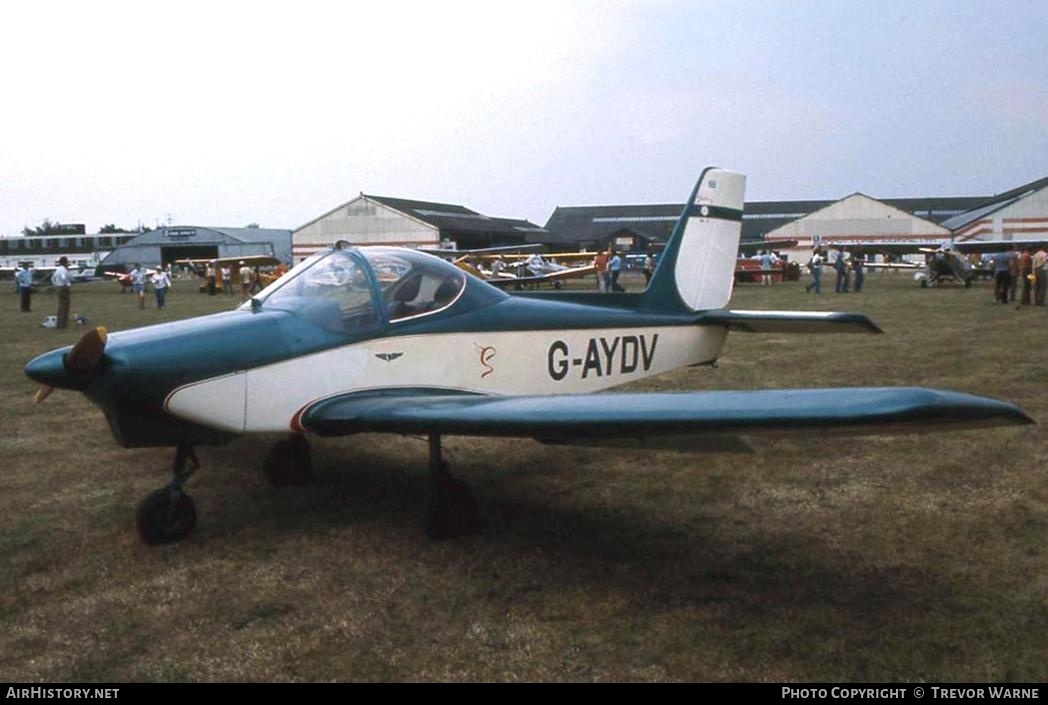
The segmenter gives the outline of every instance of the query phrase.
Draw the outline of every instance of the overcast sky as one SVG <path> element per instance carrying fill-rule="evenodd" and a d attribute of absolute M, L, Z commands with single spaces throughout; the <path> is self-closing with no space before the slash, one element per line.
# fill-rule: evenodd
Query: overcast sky
<path fill-rule="evenodd" d="M 748 200 L 839 198 L 860 190 L 873 197 L 990 195 L 1048 175 L 1048 2 L 951 0 L 651 2 L 310 2 L 226 1 L 141 2 L 16 0 L 5 4 L 0 34 L 0 235 L 13 235 L 44 220 L 85 223 L 91 233 L 108 222 L 129 228 L 163 223 L 294 228 L 361 193 L 460 203 L 489 215 L 525 217 L 543 225 L 556 205 L 682 202 L 703 166 L 715 164 L 748 174 Z"/>

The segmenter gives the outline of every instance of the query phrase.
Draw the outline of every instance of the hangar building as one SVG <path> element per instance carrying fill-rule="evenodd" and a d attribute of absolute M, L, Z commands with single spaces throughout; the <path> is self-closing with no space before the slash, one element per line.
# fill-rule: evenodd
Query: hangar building
<path fill-rule="evenodd" d="M 917 240 L 926 241 L 933 247 L 942 241 L 950 238 L 951 230 L 929 219 L 862 194 L 856 193 L 765 233 L 764 239 L 771 242 L 787 240 L 794 240 L 798 243 L 791 249 L 808 250 L 824 241 L 845 242 L 890 241 L 894 240 L 911 241 Z"/>
<path fill-rule="evenodd" d="M 167 264 L 179 259 L 204 259 L 253 255 L 263 255 L 274 256 L 284 262 L 291 262 L 291 231 L 284 229 L 270 229 L 255 227 L 238 228 L 187 226 L 164 226 L 141 234 L 112 251 L 100 264 L 103 269 L 120 271 L 128 269 L 136 262 L 150 267 L 162 263 Z"/>
<path fill-rule="evenodd" d="M 953 232 L 956 239 L 999 240 L 1048 239 L 1048 176 L 994 197 L 975 208 L 946 220 L 942 224 Z"/>
<path fill-rule="evenodd" d="M 923 235 L 941 240 L 950 236 L 950 230 L 940 223 L 987 202 L 987 197 L 874 199 L 858 193 L 840 200 L 758 201 L 745 203 L 742 226 L 742 241 L 758 241 L 766 238 L 799 239 L 798 248 L 811 246 L 811 237 L 865 239 L 884 237 L 912 239 Z M 581 206 L 557 207 L 545 226 L 550 234 L 546 241 L 554 250 L 603 249 L 610 245 L 625 251 L 643 250 L 648 244 L 661 245 L 669 236 L 684 207 L 679 204 Z"/>
<path fill-rule="evenodd" d="M 362 194 L 296 229 L 293 234 L 293 253 L 296 262 L 317 251 L 330 247 L 341 239 L 356 244 L 467 249 L 506 245 L 520 245 L 532 241 L 527 238 L 533 235 L 541 241 L 546 232 L 542 227 L 526 220 L 491 217 L 458 205 Z"/>

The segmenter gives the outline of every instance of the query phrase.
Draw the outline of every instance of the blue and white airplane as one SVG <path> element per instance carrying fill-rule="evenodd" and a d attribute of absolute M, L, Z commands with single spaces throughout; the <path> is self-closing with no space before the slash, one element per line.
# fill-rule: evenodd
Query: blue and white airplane
<path fill-rule="evenodd" d="M 435 538 L 455 537 L 478 528 L 476 505 L 469 487 L 451 475 L 441 456 L 443 434 L 532 438 L 549 443 L 636 446 L 717 452 L 748 450 L 750 436 L 809 433 L 873 434 L 1033 423 L 1016 405 L 966 394 L 918 388 L 857 388 L 655 393 L 590 394 L 682 367 L 715 363 L 729 332 L 880 332 L 863 314 L 725 310 L 731 295 L 741 226 L 745 176 L 710 167 L 701 174 L 644 293 L 553 292 L 510 295 L 432 255 L 406 249 L 339 245 L 304 261 L 235 311 L 114 333 L 90 330 L 75 345 L 44 354 L 27 363 L 26 374 L 46 386 L 82 391 L 103 410 L 117 443 L 125 447 L 175 447 L 171 483 L 145 497 L 136 513 L 139 532 L 148 543 L 175 542 L 188 536 L 196 524 L 196 509 L 183 487 L 198 466 L 194 446 L 225 443 L 241 434 L 289 433 L 271 452 L 265 467 L 273 484 L 302 481 L 309 470 L 308 435 L 333 436 L 369 432 L 428 435 L 433 497 L 427 531 Z"/>

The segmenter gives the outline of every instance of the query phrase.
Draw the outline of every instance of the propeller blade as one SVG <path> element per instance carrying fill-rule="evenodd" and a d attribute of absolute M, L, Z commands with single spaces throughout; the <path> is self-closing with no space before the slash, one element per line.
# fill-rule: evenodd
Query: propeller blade
<path fill-rule="evenodd" d="M 38 404 L 45 400 L 54 390 L 55 388 L 51 386 L 42 386 L 36 393 L 34 397 L 34 404 Z"/>
<path fill-rule="evenodd" d="M 65 358 L 65 365 L 70 371 L 87 373 L 101 360 L 106 342 L 107 332 L 105 327 L 100 326 L 84 333 L 78 340 Z"/>

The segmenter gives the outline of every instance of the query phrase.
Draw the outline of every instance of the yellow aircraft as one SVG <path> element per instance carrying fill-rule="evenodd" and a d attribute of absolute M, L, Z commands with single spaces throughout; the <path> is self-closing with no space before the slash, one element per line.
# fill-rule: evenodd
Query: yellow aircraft
<path fill-rule="evenodd" d="M 209 263 L 215 264 L 219 273 L 223 265 L 228 265 L 230 269 L 230 284 L 239 285 L 240 281 L 239 272 L 239 267 L 242 263 L 255 268 L 262 267 L 278 267 L 284 264 L 277 257 L 263 255 L 245 255 L 213 258 L 185 259 L 176 260 L 174 264 L 190 267 L 199 277 L 206 278 L 206 270 Z M 215 287 L 216 291 L 222 291 L 224 282 L 222 276 L 217 275 Z M 199 289 L 202 293 L 208 291 L 207 284 L 201 284 Z"/>

